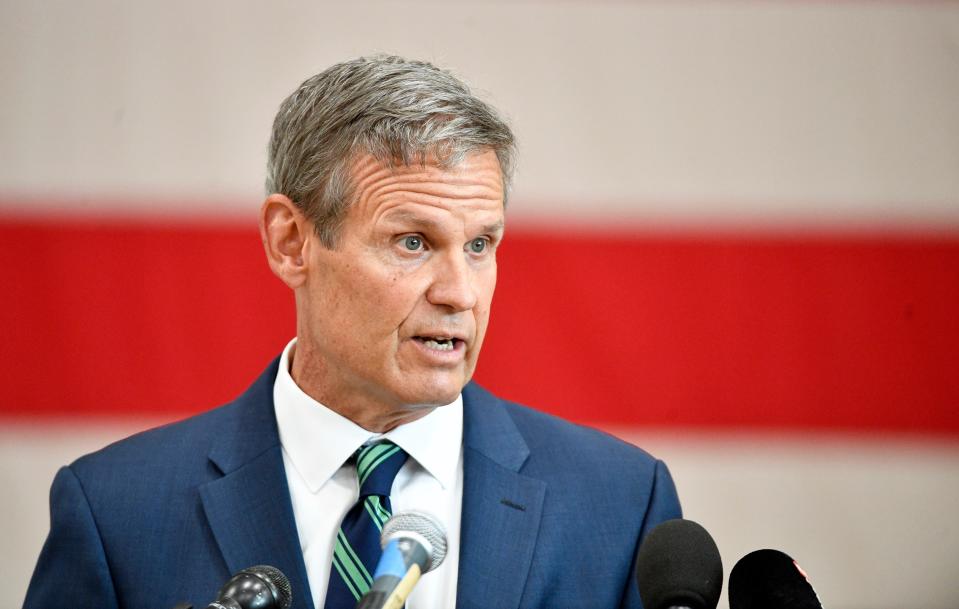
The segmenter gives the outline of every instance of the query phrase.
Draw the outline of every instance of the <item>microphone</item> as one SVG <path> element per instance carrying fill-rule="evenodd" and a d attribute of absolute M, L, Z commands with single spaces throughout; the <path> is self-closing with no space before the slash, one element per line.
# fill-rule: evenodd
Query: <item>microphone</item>
<path fill-rule="evenodd" d="M 279 570 L 269 565 L 259 565 L 246 568 L 237 573 L 220 589 L 217 599 L 208 605 L 206 609 L 289 609 L 292 601 L 292 591 L 288 578 Z"/>
<path fill-rule="evenodd" d="M 730 573 L 728 593 L 730 609 L 822 609 L 822 605 L 806 574 L 794 559 L 781 551 L 770 549 L 761 549 L 748 554 L 738 561 Z"/>
<path fill-rule="evenodd" d="M 381 534 L 381 544 L 384 550 L 373 576 L 372 586 L 357 604 L 356 609 L 400 609 L 403 605 L 421 575 L 438 567 L 444 561 L 447 551 L 447 539 L 444 526 L 431 514 L 416 509 L 395 514 L 383 527 Z"/>
<path fill-rule="evenodd" d="M 717 546 L 708 532 L 700 525 L 690 520 L 674 519 L 659 524 L 645 538 L 637 554 L 636 563 L 636 576 L 642 602 L 645 609 L 715 609 L 721 592 L 723 577 L 722 561 Z"/>

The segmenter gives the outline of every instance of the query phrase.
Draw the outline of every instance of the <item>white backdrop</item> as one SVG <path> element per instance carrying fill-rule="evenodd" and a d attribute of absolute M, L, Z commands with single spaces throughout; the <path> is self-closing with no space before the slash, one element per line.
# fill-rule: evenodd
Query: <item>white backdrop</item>
<path fill-rule="evenodd" d="M 0 1 L 0 210 L 8 214 L 177 215 L 227 214 L 250 218 L 261 197 L 266 138 L 277 105 L 301 80 L 336 61 L 372 52 L 392 52 L 434 61 L 461 74 L 511 119 L 520 138 L 521 156 L 511 214 L 525 222 L 561 219 L 606 225 L 622 218 L 663 226 L 830 226 L 959 227 L 959 4 L 952 2 L 593 2 L 570 0 L 503 2 L 119 2 L 20 2 Z M 828 608 L 955 607 L 959 537 L 959 442 L 924 437 L 790 433 L 771 435 L 626 428 L 611 430 L 668 460 L 688 514 L 714 533 L 728 570 L 742 554 L 760 547 L 779 547 L 800 559 Z M 0 505 L 1 571 L 24 591 L 47 526 L 46 492 L 57 465 L 149 423 L 134 417 L 114 422 L 0 420 L 0 484 L 8 493 Z"/>

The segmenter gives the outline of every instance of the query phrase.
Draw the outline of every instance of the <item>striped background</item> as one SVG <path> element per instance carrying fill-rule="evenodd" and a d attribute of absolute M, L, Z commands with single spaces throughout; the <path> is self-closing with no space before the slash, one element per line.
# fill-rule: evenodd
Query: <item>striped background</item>
<path fill-rule="evenodd" d="M 511 118 L 521 142 L 520 171 L 511 205 L 491 328 L 477 378 L 497 393 L 628 438 L 669 462 L 688 514 L 714 533 L 728 568 L 752 548 L 777 547 L 800 559 L 828 608 L 954 607 L 959 540 L 959 215 L 959 4 L 952 2 L 469 2 L 435 3 L 175 2 L 135 4 L 99 0 L 89 3 L 0 1 L 0 262 L 0 363 L 0 482 L 9 492 L 0 506 L 0 534 L 7 542 L 0 570 L 13 576 L 12 607 L 18 605 L 47 527 L 46 492 L 57 465 L 138 429 L 200 411 L 237 395 L 293 334 L 293 299 L 266 268 L 255 231 L 269 126 L 279 101 L 303 79 L 338 60 L 383 50 L 427 59 L 452 67 Z"/>

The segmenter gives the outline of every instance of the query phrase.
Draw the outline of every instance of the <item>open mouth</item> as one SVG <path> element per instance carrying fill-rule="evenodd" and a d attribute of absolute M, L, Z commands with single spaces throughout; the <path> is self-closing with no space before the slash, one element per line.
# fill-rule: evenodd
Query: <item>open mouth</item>
<path fill-rule="evenodd" d="M 423 344 L 428 348 L 440 351 L 453 351 L 459 345 L 457 344 L 464 342 L 460 339 L 448 337 L 420 336 L 416 336 L 415 339 Z"/>

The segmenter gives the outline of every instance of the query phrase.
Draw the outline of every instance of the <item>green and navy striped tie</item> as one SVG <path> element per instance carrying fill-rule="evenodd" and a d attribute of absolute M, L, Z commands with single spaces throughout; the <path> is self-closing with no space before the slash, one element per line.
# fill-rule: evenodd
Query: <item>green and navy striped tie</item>
<path fill-rule="evenodd" d="M 379 540 L 382 527 L 392 514 L 389 497 L 394 478 L 407 458 L 406 452 L 390 442 L 381 442 L 362 446 L 356 454 L 356 464 L 360 490 L 358 501 L 348 512 L 337 532 L 329 581 L 324 609 L 352 609 L 372 583 L 372 575 L 382 553 Z"/>

